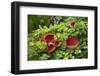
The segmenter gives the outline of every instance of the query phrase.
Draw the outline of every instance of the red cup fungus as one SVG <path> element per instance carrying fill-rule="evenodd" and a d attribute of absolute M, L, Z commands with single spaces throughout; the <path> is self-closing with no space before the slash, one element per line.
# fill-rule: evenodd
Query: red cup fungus
<path fill-rule="evenodd" d="M 69 25 L 71 28 L 75 28 L 76 26 L 76 22 L 77 21 L 74 20 L 70 21 Z"/>
<path fill-rule="evenodd" d="M 54 43 L 55 47 L 59 47 L 61 44 L 62 43 L 58 40 L 55 40 Z"/>
<path fill-rule="evenodd" d="M 50 53 L 54 52 L 55 48 L 56 49 L 54 44 L 52 43 L 51 42 L 48 46 L 48 54 L 52 54 Z"/>
<path fill-rule="evenodd" d="M 46 34 L 44 38 L 44 40 L 45 40 L 47 44 L 52 43 L 54 40 L 54 35 L 52 34 Z"/>
<path fill-rule="evenodd" d="M 70 36 L 67 40 L 66 38 L 66 47 L 69 48 L 73 49 L 78 47 L 79 41 L 77 37 L 73 36 L 71 38 Z"/>

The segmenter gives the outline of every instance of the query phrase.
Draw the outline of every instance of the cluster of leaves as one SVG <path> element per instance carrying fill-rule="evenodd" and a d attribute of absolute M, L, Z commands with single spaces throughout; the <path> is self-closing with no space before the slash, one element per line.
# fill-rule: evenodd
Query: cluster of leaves
<path fill-rule="evenodd" d="M 87 39 L 88 41 L 87 37 L 88 29 L 87 24 L 88 26 L 88 21 L 87 17 L 77 17 L 67 16 L 69 17 L 64 17 L 64 18 L 63 22 L 51 24 L 49 26 L 45 24 L 46 25 L 42 26 L 39 23 L 38 29 L 34 30 L 30 33 L 28 35 L 28 60 L 46 60 L 57 59 L 55 60 L 60 59 L 76 59 L 87 58 L 88 56 L 88 43 Z M 41 38 L 46 34 L 48 33 L 50 33 L 54 34 L 55 38 L 55 39 L 60 40 L 62 44 L 61 45 L 60 47 L 55 50 L 52 54 L 48 55 L 47 50 L 47 45 L 46 43 L 41 41 Z M 79 43 L 78 47 L 74 49 L 70 49 L 66 47 L 66 39 L 70 36 L 74 36 L 78 37 L 79 41 Z M 71 28 L 69 25 L 69 23 L 71 20 L 75 20 L 76 22 L 76 26 L 75 28 Z M 33 27 L 33 24 L 32 25 Z"/>

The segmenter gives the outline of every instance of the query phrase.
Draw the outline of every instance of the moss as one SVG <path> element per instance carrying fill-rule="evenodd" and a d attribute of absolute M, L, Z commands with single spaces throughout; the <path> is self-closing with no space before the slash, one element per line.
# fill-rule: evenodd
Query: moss
<path fill-rule="evenodd" d="M 64 17 L 63 21 L 59 22 L 59 23 L 55 21 L 53 26 L 51 22 L 50 24 L 50 16 L 43 16 L 43 17 L 42 19 L 42 16 L 38 17 L 38 20 L 37 20 L 33 19 L 33 18 L 37 16 L 29 16 L 28 20 L 29 22 L 28 26 L 29 30 L 28 35 L 28 60 L 44 60 L 59 59 L 67 60 L 68 59 L 77 59 L 88 58 L 88 41 L 87 37 L 88 31 L 88 18 L 86 17 L 76 17 L 70 16 Z M 55 39 L 60 40 L 61 42 L 61 46 L 55 50 L 52 54 L 49 55 L 47 52 L 47 44 L 41 42 L 40 39 L 46 34 L 48 33 L 51 33 L 55 35 Z M 74 49 L 70 49 L 66 47 L 66 39 L 71 36 L 75 36 L 79 39 L 79 43 L 78 47 Z M 69 27 L 70 20 L 72 20 L 75 19 L 76 23 L 76 27 L 74 28 Z M 39 27 L 39 23 L 43 25 Z M 44 21 L 43 19 L 44 18 L 48 20 Z M 38 27 L 35 27 L 34 25 L 37 24 L 35 25 Z M 33 25 L 32 23 L 34 23 L 35 24 Z M 34 26 L 34 27 L 34 29 L 32 29 L 33 27 Z M 35 23 L 34 22 L 34 20 L 35 20 Z M 31 31 L 30 29 L 31 28 Z"/>

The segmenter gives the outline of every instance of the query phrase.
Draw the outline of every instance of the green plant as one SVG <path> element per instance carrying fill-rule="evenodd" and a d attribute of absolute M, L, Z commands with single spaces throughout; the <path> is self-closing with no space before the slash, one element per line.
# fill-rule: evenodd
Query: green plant
<path fill-rule="evenodd" d="M 36 23 L 37 27 L 34 27 L 35 29 L 32 28 L 30 33 L 30 30 L 31 29 L 29 29 L 28 40 L 28 60 L 44 60 L 59 59 L 76 59 L 87 58 L 88 56 L 88 43 L 87 38 L 88 28 L 87 23 L 88 25 L 88 21 L 87 17 L 72 17 L 74 16 L 64 17 L 64 18 L 63 22 L 59 22 L 58 24 L 58 22 L 53 25 L 50 22 L 49 24 L 50 17 L 46 16 L 46 18 L 48 18 L 46 22 L 43 22 L 43 26 L 41 26 L 39 20 L 40 22 L 41 18 L 37 18 L 40 19 L 36 21 L 35 19 L 30 19 L 28 20 L 32 22 L 30 23 Z M 45 41 L 41 41 L 42 37 L 46 35 L 47 33 L 51 33 L 53 34 L 55 39 L 61 41 L 61 43 L 60 47 L 56 48 L 54 52 L 52 54 L 48 54 L 48 46 L 46 42 Z M 79 39 L 79 43 L 77 47 L 78 48 L 72 48 L 74 49 L 68 48 L 66 46 L 66 39 L 71 36 L 74 36 L 78 38 Z M 76 22 L 72 25 L 74 26 L 75 24 L 75 27 L 70 27 L 71 24 L 69 23 L 73 22 L 74 21 Z M 30 25 L 33 27 L 34 25 L 35 24 Z M 34 17 L 33 15 L 32 17 Z M 28 27 L 30 28 L 30 26 Z"/>

